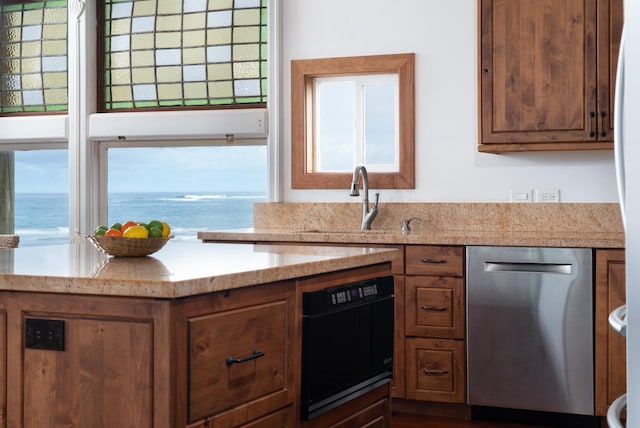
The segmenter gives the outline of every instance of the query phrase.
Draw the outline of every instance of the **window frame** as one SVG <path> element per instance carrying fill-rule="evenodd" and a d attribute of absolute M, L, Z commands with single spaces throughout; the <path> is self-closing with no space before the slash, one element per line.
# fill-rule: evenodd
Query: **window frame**
<path fill-rule="evenodd" d="M 314 151 L 314 128 L 315 118 L 313 94 L 314 78 L 321 77 L 375 74 L 397 74 L 399 85 L 399 172 L 395 173 L 369 172 L 369 186 L 382 189 L 415 189 L 415 133 L 414 129 L 415 117 L 415 105 L 414 96 L 415 88 L 414 69 L 415 55 L 411 53 L 399 54 L 296 60 L 291 60 L 291 188 L 296 189 L 341 189 L 352 179 L 352 173 L 317 173 L 312 170 Z"/>

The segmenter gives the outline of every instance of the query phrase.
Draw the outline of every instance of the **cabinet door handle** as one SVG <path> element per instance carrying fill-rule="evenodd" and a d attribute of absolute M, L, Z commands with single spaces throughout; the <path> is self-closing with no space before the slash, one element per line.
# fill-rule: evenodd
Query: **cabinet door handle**
<path fill-rule="evenodd" d="M 230 356 L 226 358 L 226 364 L 227 366 L 231 366 L 233 364 L 239 363 L 243 363 L 249 361 L 265 356 L 265 354 L 258 349 L 255 349 L 250 356 L 249 356 L 242 358 L 234 358 Z"/>
<path fill-rule="evenodd" d="M 426 311 L 430 311 L 439 312 L 446 311 L 448 310 L 448 306 L 438 306 L 426 305 L 422 305 L 421 308 Z"/>
<path fill-rule="evenodd" d="M 593 111 L 592 110 L 589 114 L 591 120 L 590 121 L 590 132 L 589 136 L 592 137 L 596 136 L 595 135 L 594 128 L 594 124 L 595 112 Z"/>
<path fill-rule="evenodd" d="M 426 258 L 422 258 L 419 260 L 423 263 L 439 264 L 443 264 L 448 262 L 444 259 L 438 259 Z"/>
<path fill-rule="evenodd" d="M 424 374 L 429 375 L 445 375 L 449 373 L 449 371 L 448 370 L 436 369 L 423 369 Z"/>
<path fill-rule="evenodd" d="M 600 113 L 601 121 L 601 130 L 600 135 L 601 137 L 605 137 L 606 136 L 605 125 L 605 121 L 606 113 L 605 111 L 601 111 Z"/>

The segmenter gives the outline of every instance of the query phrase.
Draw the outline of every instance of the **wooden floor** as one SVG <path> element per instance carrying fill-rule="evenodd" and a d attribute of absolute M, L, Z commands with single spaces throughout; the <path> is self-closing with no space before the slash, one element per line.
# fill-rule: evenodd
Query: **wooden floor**
<path fill-rule="evenodd" d="M 542 428 L 539 426 L 503 423 L 482 421 L 466 421 L 458 419 L 436 417 L 398 413 L 394 413 L 391 420 L 391 427 L 394 428 Z"/>

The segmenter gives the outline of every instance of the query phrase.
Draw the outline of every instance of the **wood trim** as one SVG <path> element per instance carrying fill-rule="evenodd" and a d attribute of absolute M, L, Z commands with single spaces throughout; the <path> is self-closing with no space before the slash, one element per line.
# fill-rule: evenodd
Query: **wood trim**
<path fill-rule="evenodd" d="M 352 173 L 314 173 L 311 169 L 307 160 L 311 157 L 308 152 L 313 133 L 312 83 L 314 78 L 324 76 L 387 73 L 395 73 L 399 74 L 400 142 L 400 173 L 369 173 L 369 188 L 391 188 L 400 189 L 415 188 L 415 100 L 414 53 L 403 54 L 298 60 L 292 60 L 291 66 L 291 187 L 295 189 L 317 188 L 328 189 L 348 188 L 352 178 Z"/>
<path fill-rule="evenodd" d="M 581 142 L 579 143 L 480 143 L 478 146 L 478 151 L 486 153 L 504 153 L 530 151 L 541 151 L 596 150 L 613 150 L 613 142 Z"/>
<path fill-rule="evenodd" d="M 626 340 L 617 334 L 609 327 L 608 318 L 610 312 L 625 302 L 625 277 L 621 278 L 618 274 L 624 275 L 625 250 L 619 250 L 597 250 L 595 258 L 595 350 L 595 377 L 594 381 L 595 395 L 595 414 L 599 416 L 605 416 L 611 402 L 626 390 L 625 384 L 626 362 L 625 354 Z"/>

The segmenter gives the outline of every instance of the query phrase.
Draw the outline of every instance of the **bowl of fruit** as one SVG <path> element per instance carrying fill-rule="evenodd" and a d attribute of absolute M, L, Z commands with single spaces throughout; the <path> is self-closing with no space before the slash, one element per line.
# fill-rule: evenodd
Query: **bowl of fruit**
<path fill-rule="evenodd" d="M 147 223 L 141 222 L 128 221 L 124 223 L 114 223 L 111 227 L 103 226 L 98 226 L 95 230 L 94 235 L 88 236 L 88 238 L 98 250 L 109 255 L 119 257 L 138 257 L 150 255 L 160 250 L 172 238 L 170 226 L 165 222 L 153 220 Z"/>

